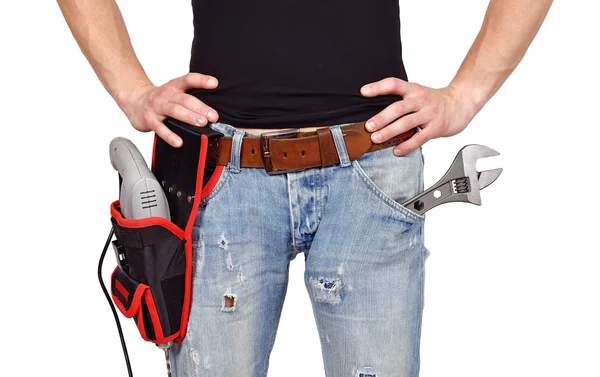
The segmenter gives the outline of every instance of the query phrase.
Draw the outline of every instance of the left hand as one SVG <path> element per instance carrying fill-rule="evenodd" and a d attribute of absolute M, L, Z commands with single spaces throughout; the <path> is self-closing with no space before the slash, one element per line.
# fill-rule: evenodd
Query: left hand
<path fill-rule="evenodd" d="M 380 81 L 367 84 L 361 88 L 361 94 L 366 97 L 371 97 L 390 94 L 399 95 L 402 99 L 392 104 L 368 120 L 366 126 L 369 131 L 373 132 L 371 138 L 374 143 L 381 143 L 417 126 L 422 129 L 409 139 L 396 146 L 393 151 L 396 156 L 407 154 L 418 148 L 431 139 L 456 135 L 464 130 L 476 114 L 475 106 L 471 104 L 452 86 L 436 89 L 409 82 L 394 77 L 390 77 Z M 369 122 L 373 122 L 373 127 L 369 128 Z"/>

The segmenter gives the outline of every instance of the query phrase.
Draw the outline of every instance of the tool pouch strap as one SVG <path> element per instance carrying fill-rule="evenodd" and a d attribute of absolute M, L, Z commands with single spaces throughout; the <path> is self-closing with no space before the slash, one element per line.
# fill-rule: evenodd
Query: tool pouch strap
<path fill-rule="evenodd" d="M 110 213 L 116 240 L 112 242 L 117 258 L 117 265 L 111 276 L 111 296 L 117 307 L 126 318 L 133 318 L 143 339 L 158 344 L 170 342 L 180 343 L 185 337 L 191 303 L 192 287 L 192 229 L 195 223 L 199 204 L 212 190 L 224 166 L 220 165 L 207 166 L 206 160 L 209 138 L 222 135 L 210 129 L 191 126 L 168 117 L 164 123 L 182 138 L 184 143 L 181 148 L 174 148 L 155 135 L 151 170 L 163 187 L 168 201 L 171 217 L 170 221 L 159 216 L 133 220 L 122 217 L 119 199 L 111 204 Z"/>

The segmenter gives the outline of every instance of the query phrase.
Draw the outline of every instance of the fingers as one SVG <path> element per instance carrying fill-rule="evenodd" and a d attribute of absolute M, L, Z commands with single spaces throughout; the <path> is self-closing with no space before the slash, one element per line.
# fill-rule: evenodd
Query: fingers
<path fill-rule="evenodd" d="M 201 126 L 205 126 L 208 121 L 215 122 L 218 120 L 218 114 L 215 110 L 208 106 L 197 98 L 187 93 L 176 93 L 171 98 L 169 103 L 164 106 L 180 113 L 176 114 L 170 111 L 171 116 L 188 123 Z M 167 109 L 165 113 L 169 112 Z"/>
<path fill-rule="evenodd" d="M 169 144 L 174 147 L 180 147 L 183 143 L 182 139 L 176 134 L 171 131 L 163 122 L 156 118 L 151 122 L 152 129 L 156 134 L 157 136 L 164 140 Z"/>
<path fill-rule="evenodd" d="M 379 113 L 366 122 L 366 129 L 372 132 L 376 131 L 386 126 L 399 118 L 416 111 L 419 109 L 416 101 L 409 99 L 405 99 L 405 100 L 394 102 Z"/>
<path fill-rule="evenodd" d="M 192 72 L 181 77 L 171 80 L 159 89 L 159 93 L 155 98 L 150 105 L 158 116 L 168 116 L 192 125 L 201 126 L 205 126 L 210 122 L 216 122 L 219 117 L 216 111 L 191 94 L 186 93 L 187 90 L 193 88 L 215 88 L 218 84 L 217 79 L 211 76 Z"/>
<path fill-rule="evenodd" d="M 405 155 L 410 153 L 420 147 L 433 138 L 431 133 L 432 127 L 425 127 L 418 132 L 406 141 L 398 145 L 394 148 L 393 153 L 398 156 Z"/>
<path fill-rule="evenodd" d="M 187 74 L 178 78 L 173 79 L 169 83 L 175 87 L 178 91 L 184 92 L 190 89 L 195 88 L 213 89 L 217 87 L 218 81 L 215 77 L 194 72 L 191 72 Z"/>
<path fill-rule="evenodd" d="M 372 134 L 371 138 L 373 142 L 378 143 L 384 142 L 398 135 L 427 122 L 428 118 L 423 114 L 425 113 L 418 111 L 420 112 L 412 113 L 402 117 L 389 125 Z"/>
<path fill-rule="evenodd" d="M 394 94 L 398 95 L 405 96 L 412 90 L 413 84 L 395 77 L 389 77 L 382 80 L 376 82 L 370 83 L 366 85 L 361 88 L 361 94 L 370 97 L 389 94 Z"/>
<path fill-rule="evenodd" d="M 193 88 L 200 88 L 213 89 L 217 87 L 218 83 L 217 79 L 211 76 L 192 72 L 181 77 L 173 79 L 159 87 L 152 85 L 145 85 L 141 93 L 134 98 L 129 108 L 128 117 L 134 128 L 143 132 L 154 131 L 156 135 L 174 147 L 182 146 L 182 139 L 167 128 L 163 122 L 166 117 L 170 117 L 192 125 L 205 126 L 210 122 L 216 122 L 219 117 L 216 111 L 191 94 L 185 92 Z"/>
<path fill-rule="evenodd" d="M 161 113 L 166 114 L 171 117 L 176 119 L 181 120 L 187 123 L 194 124 L 200 126 L 205 126 L 207 123 L 207 119 L 203 116 L 191 111 L 185 107 L 175 103 L 168 102 L 161 105 Z"/>

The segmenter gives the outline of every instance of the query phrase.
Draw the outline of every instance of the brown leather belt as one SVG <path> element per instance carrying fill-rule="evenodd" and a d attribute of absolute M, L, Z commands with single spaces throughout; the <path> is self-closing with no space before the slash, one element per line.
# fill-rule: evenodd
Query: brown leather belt
<path fill-rule="evenodd" d="M 268 174 L 278 174 L 302 170 L 315 167 L 326 167 L 340 163 L 339 158 L 332 134 L 329 127 L 324 127 L 311 132 L 302 132 L 298 129 L 262 133 L 258 136 L 244 136 L 242 140 L 240 160 L 240 167 L 264 168 Z M 396 145 L 410 138 L 417 132 L 416 128 L 410 130 L 382 143 L 373 143 L 370 138 L 371 133 L 365 129 L 366 121 L 341 127 L 346 147 L 350 160 L 357 159 L 366 153 Z M 210 140 L 207 155 L 207 162 L 219 165 L 227 165 L 231 158 L 232 137 L 222 136 Z"/>

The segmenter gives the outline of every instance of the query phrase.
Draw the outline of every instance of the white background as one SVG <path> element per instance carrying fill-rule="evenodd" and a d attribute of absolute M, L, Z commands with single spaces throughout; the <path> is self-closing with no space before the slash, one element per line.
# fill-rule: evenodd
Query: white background
<path fill-rule="evenodd" d="M 506 170 L 497 182 L 482 192 L 483 206 L 451 203 L 428 212 L 426 244 L 432 253 L 426 264 L 425 309 L 422 334 L 421 377 L 459 376 L 463 377 L 600 376 L 600 310 L 599 301 L 600 269 L 598 182 L 600 60 L 598 50 L 600 33 L 597 1 L 557 1 L 520 67 L 465 131 L 455 137 L 434 140 L 425 145 L 426 185 L 431 185 L 445 172 L 459 148 L 470 143 L 485 144 L 503 153 L 495 161 Z M 110 227 L 108 206 L 117 196 L 117 177 L 108 160 L 108 143 L 118 135 L 132 139 L 149 160 L 153 135 L 137 133 L 98 81 L 70 33 L 55 1 L 3 1 L 0 6 L 0 80 L 2 93 L 0 139 L 2 270 L 0 274 L 2 332 L 0 375 L 7 376 L 127 376 L 113 317 L 96 279 L 97 260 Z M 401 9 L 404 55 L 410 80 L 437 88 L 448 83 L 478 31 L 486 5 L 486 1 L 402 0 Z M 137 55 L 156 85 L 187 72 L 192 32 L 191 1 L 119 0 Z M 307 294 L 302 283 L 303 257 L 292 261 L 289 288 L 271 360 L 270 377 L 324 376 L 319 342 Z M 140 338 L 132 321 L 122 318 L 135 376 L 165 376 L 164 359 L 158 348 Z M 108 254 L 105 280 L 115 260 Z"/>

